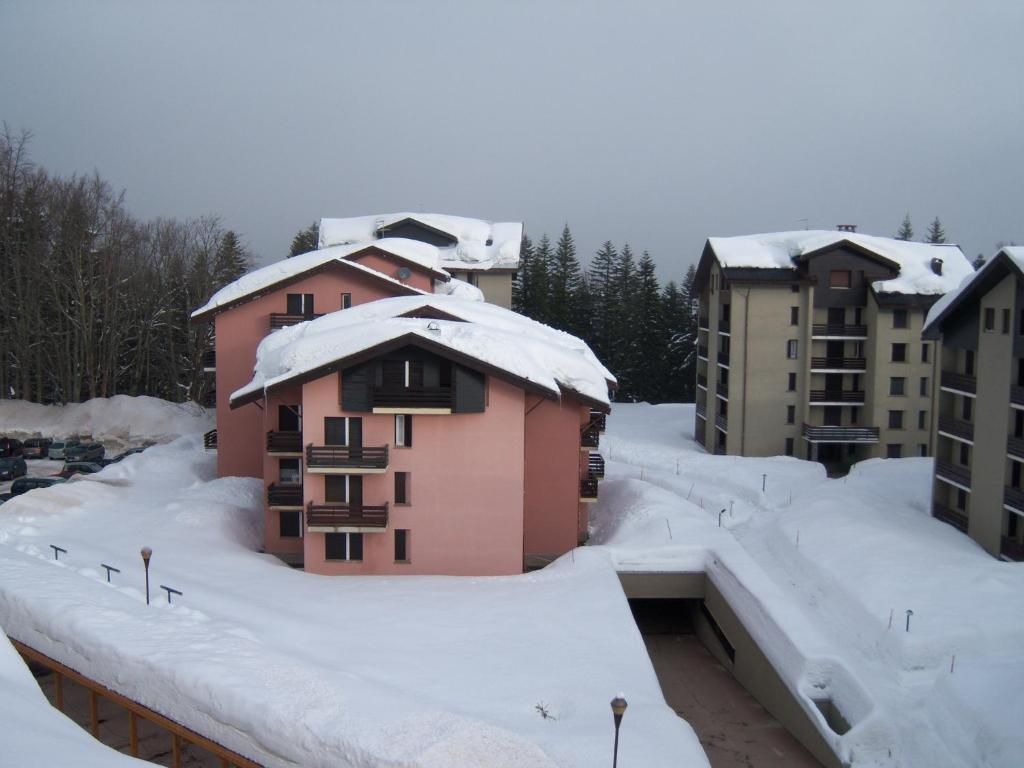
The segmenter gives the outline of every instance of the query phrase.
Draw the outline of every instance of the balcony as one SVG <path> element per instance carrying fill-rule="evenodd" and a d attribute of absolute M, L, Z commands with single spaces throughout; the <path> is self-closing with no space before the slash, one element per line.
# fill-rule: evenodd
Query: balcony
<path fill-rule="evenodd" d="M 716 383 L 716 392 L 717 396 L 725 400 L 728 400 L 728 383 L 720 381 Z"/>
<path fill-rule="evenodd" d="M 697 386 L 707 389 L 707 379 L 706 375 L 698 373 L 696 377 Z"/>
<path fill-rule="evenodd" d="M 709 318 L 706 316 L 699 316 L 697 320 L 697 324 L 698 330 L 703 330 L 707 331 L 709 328 Z"/>
<path fill-rule="evenodd" d="M 813 405 L 840 405 L 863 406 L 865 402 L 865 392 L 857 390 L 811 390 L 809 394 L 809 402 Z"/>
<path fill-rule="evenodd" d="M 306 508 L 306 526 L 310 532 L 343 532 L 364 533 L 383 532 L 388 526 L 388 503 L 378 506 L 352 505 L 345 503 L 332 503 L 314 504 L 310 502 Z"/>
<path fill-rule="evenodd" d="M 696 416 L 706 420 L 706 404 L 698 402 L 695 405 Z"/>
<path fill-rule="evenodd" d="M 866 359 L 862 357 L 813 357 L 811 360 L 811 372 L 866 372 Z"/>
<path fill-rule="evenodd" d="M 580 478 L 580 501 L 586 503 L 596 501 L 598 497 L 598 477 L 589 472 L 584 476 Z"/>
<path fill-rule="evenodd" d="M 270 313 L 269 320 L 269 325 L 271 330 L 275 330 L 324 316 L 321 314 L 313 314 L 309 315 L 281 313 Z"/>
<path fill-rule="evenodd" d="M 302 508 L 303 504 L 303 487 L 301 484 L 284 483 L 280 484 L 271 484 L 267 490 L 267 498 L 268 506 L 275 508 Z"/>
<path fill-rule="evenodd" d="M 580 434 L 580 444 L 581 448 L 596 448 L 599 446 L 600 432 L 596 429 L 589 425 L 582 427 Z"/>
<path fill-rule="evenodd" d="M 216 429 L 212 429 L 204 434 L 204 449 L 209 450 L 216 450 L 218 446 L 218 434 Z"/>
<path fill-rule="evenodd" d="M 605 475 L 605 461 L 602 455 L 598 453 L 590 453 L 588 459 L 588 469 L 589 473 L 598 478 L 603 478 Z"/>
<path fill-rule="evenodd" d="M 969 491 L 971 487 L 971 474 L 968 468 L 945 461 L 935 460 L 935 474 L 938 479 L 953 485 Z"/>
<path fill-rule="evenodd" d="M 730 357 L 728 352 L 720 351 L 717 356 L 718 363 L 725 366 L 728 366 Z"/>
<path fill-rule="evenodd" d="M 877 443 L 879 438 L 879 429 L 875 427 L 865 427 L 826 425 L 817 426 L 804 423 L 802 433 L 804 439 L 811 443 Z"/>
<path fill-rule="evenodd" d="M 210 349 L 202 355 L 202 366 L 204 371 L 211 372 L 216 371 L 216 353 L 215 349 Z"/>
<path fill-rule="evenodd" d="M 716 445 L 714 449 L 714 455 L 726 455 L 726 447 L 722 445 Z"/>
<path fill-rule="evenodd" d="M 720 415 L 716 415 L 715 420 L 715 427 L 723 432 L 727 432 L 727 417 Z"/>
<path fill-rule="evenodd" d="M 1024 387 L 1016 386 L 1011 386 L 1010 396 L 1011 404 L 1024 408 Z"/>
<path fill-rule="evenodd" d="M 708 360 L 708 347 L 705 345 L 698 345 L 697 350 L 698 357 L 705 360 Z"/>
<path fill-rule="evenodd" d="M 1009 456 L 1024 460 L 1024 439 L 1012 436 L 1007 437 L 1007 452 Z"/>
<path fill-rule="evenodd" d="M 359 446 L 343 446 L 331 445 L 323 446 L 307 445 L 306 450 L 306 471 L 315 474 L 380 474 L 385 472 L 389 463 L 389 449 L 387 445 L 371 447 Z"/>
<path fill-rule="evenodd" d="M 718 326 L 718 333 L 729 335 L 731 331 L 731 326 L 729 320 L 720 320 Z"/>
<path fill-rule="evenodd" d="M 1010 487 L 1005 487 L 1003 505 L 1007 508 L 1018 512 L 1024 515 L 1024 492 Z"/>
<path fill-rule="evenodd" d="M 977 387 L 976 381 L 976 377 L 947 371 L 941 371 L 940 385 L 941 389 L 970 396 L 975 396 Z"/>
<path fill-rule="evenodd" d="M 1001 538 L 1000 554 L 1002 558 L 1014 561 L 1024 561 L 1024 544 L 1017 540 L 1006 537 Z"/>
<path fill-rule="evenodd" d="M 602 435 L 606 430 L 607 418 L 607 414 L 601 411 L 592 408 L 589 412 L 590 425 L 598 430 Z"/>
<path fill-rule="evenodd" d="M 302 455 L 302 433 L 298 431 L 267 431 L 266 447 L 267 453 L 297 455 Z"/>
<path fill-rule="evenodd" d="M 974 437 L 974 429 L 972 423 L 949 417 L 939 417 L 938 424 L 938 429 L 939 433 L 951 438 L 971 443 L 973 443 Z"/>
<path fill-rule="evenodd" d="M 449 387 L 375 387 L 370 389 L 370 404 L 374 413 L 415 413 L 446 414 L 451 413 L 453 405 L 453 389 Z"/>
<path fill-rule="evenodd" d="M 863 325 L 823 324 L 812 324 L 812 339 L 832 339 L 837 340 L 842 339 L 859 340 L 863 340 L 867 338 L 867 327 Z"/>
<path fill-rule="evenodd" d="M 965 513 L 937 503 L 933 504 L 932 513 L 933 517 L 952 526 L 965 533 L 967 532 L 968 524 L 968 519 Z"/>

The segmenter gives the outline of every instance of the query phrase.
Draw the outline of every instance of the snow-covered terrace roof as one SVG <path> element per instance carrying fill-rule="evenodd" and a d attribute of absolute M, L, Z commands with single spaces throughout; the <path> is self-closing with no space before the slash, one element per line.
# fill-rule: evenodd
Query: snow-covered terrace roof
<path fill-rule="evenodd" d="M 929 338 L 938 338 L 942 321 L 949 317 L 960 304 L 977 289 L 987 290 L 986 286 L 994 280 L 1001 279 L 997 276 L 1008 268 L 1013 269 L 1024 279 L 1024 247 L 1016 246 L 1003 247 L 993 258 L 985 262 L 981 268 L 964 277 L 958 287 L 948 292 L 931 307 L 926 318 L 923 333 Z"/>
<path fill-rule="evenodd" d="M 267 390 L 295 380 L 313 378 L 344 366 L 345 362 L 365 353 L 411 344 L 473 360 L 484 370 L 503 376 L 523 387 L 557 400 L 564 389 L 598 405 L 608 406 L 608 385 L 616 380 L 582 340 L 495 305 L 436 295 L 388 298 L 357 306 L 274 332 L 260 342 L 253 379 L 231 395 L 232 407 L 261 398 Z M 412 313 L 430 314 L 431 309 L 438 318 L 402 316 Z"/>
<path fill-rule="evenodd" d="M 333 263 L 338 263 L 401 287 L 410 293 L 423 294 L 424 292 L 373 269 L 349 260 L 350 257 L 370 247 L 378 248 L 406 261 L 416 263 L 446 278 L 448 273 L 440 267 L 438 249 L 426 243 L 398 238 L 387 238 L 367 243 L 363 242 L 326 248 L 284 259 L 250 272 L 216 292 L 205 305 L 194 311 L 190 317 L 197 319 L 210 313 L 232 306 L 241 301 L 259 294 L 281 283 L 288 282 Z"/>
<path fill-rule="evenodd" d="M 726 269 L 796 269 L 801 261 L 834 246 L 846 245 L 875 256 L 899 270 L 899 277 L 873 283 L 875 292 L 926 295 L 941 295 L 957 287 L 963 279 L 974 270 L 958 246 L 950 244 L 930 244 L 849 232 L 826 230 L 800 230 L 795 231 L 728 237 L 713 237 L 708 239 L 708 244 L 722 267 Z M 942 259 L 942 275 L 936 274 L 931 265 L 934 258 Z"/>
<path fill-rule="evenodd" d="M 319 247 L 375 242 L 381 229 L 406 220 L 411 220 L 448 235 L 458 242 L 452 246 L 439 248 L 440 266 L 446 269 L 463 270 L 518 269 L 523 228 L 522 222 L 491 222 L 483 220 L 442 214 L 401 212 L 348 218 L 324 218 L 320 220 Z"/>

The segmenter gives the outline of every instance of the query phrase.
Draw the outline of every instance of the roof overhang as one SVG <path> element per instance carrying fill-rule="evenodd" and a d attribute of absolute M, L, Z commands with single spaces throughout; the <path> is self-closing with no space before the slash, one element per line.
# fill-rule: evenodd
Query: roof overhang
<path fill-rule="evenodd" d="M 341 257 L 346 261 L 356 261 L 360 256 L 369 255 L 376 253 L 386 258 L 392 258 L 418 270 L 426 271 L 432 278 L 446 282 L 450 281 L 450 276 L 447 272 L 427 266 L 417 261 L 405 257 L 378 243 L 374 243 Z"/>
<path fill-rule="evenodd" d="M 419 227 L 436 235 L 450 241 L 448 246 L 453 246 L 459 244 L 459 239 L 450 232 L 443 230 L 422 221 L 414 217 L 405 217 L 401 219 L 382 226 L 377 228 L 376 232 L 378 236 L 383 237 L 390 230 L 400 226 L 410 224 Z"/>
<path fill-rule="evenodd" d="M 971 283 L 958 293 L 952 300 L 922 331 L 922 336 L 930 340 L 939 340 L 943 332 L 942 325 L 960 309 L 971 298 L 985 294 L 1009 274 L 1015 274 L 1019 280 L 1024 281 L 1024 273 L 1017 261 L 1004 250 L 1000 250 L 993 258 L 986 262 L 971 280 Z"/>

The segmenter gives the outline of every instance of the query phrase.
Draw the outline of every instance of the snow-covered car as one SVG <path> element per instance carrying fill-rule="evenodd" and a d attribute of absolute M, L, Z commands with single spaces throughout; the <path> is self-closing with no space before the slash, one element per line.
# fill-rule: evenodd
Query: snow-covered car
<path fill-rule="evenodd" d="M 65 453 L 67 449 L 79 444 L 81 441 L 72 437 L 71 439 L 52 441 L 48 451 L 48 456 L 50 459 L 61 460 L 65 459 Z"/>
<path fill-rule="evenodd" d="M 84 442 L 66 448 L 64 452 L 64 461 L 88 462 L 102 460 L 105 454 L 105 448 L 100 442 Z"/>
<path fill-rule="evenodd" d="M 55 477 L 21 477 L 13 482 L 9 492 L 16 496 L 37 488 L 42 488 L 49 487 L 56 484 L 66 482 L 65 478 Z"/>
<path fill-rule="evenodd" d="M 110 464 L 118 463 L 129 456 L 143 452 L 146 449 L 143 447 L 135 447 L 126 450 L 109 459 L 105 459 L 98 461 L 102 466 L 106 466 Z"/>
<path fill-rule="evenodd" d="M 16 478 L 21 477 L 27 474 L 27 466 L 24 458 L 20 456 L 11 456 L 13 457 L 0 458 L 0 480 L 13 480 Z"/>
<path fill-rule="evenodd" d="M 99 464 L 92 462 L 67 462 L 58 475 L 58 477 L 67 479 L 77 474 L 92 474 L 100 471 L 104 468 Z"/>
<path fill-rule="evenodd" d="M 22 455 L 26 458 L 46 458 L 53 440 L 49 438 L 38 437 L 40 438 L 30 438 L 24 441 L 22 448 Z"/>
<path fill-rule="evenodd" d="M 8 493 L 0 493 L 0 504 L 2 504 L 10 499 L 14 498 L 15 494 L 7 492 Z"/>

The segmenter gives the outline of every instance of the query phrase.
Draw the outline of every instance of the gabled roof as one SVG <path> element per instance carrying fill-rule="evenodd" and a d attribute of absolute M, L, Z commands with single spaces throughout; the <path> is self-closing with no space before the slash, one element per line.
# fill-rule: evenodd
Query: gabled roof
<path fill-rule="evenodd" d="M 363 243 L 327 248 L 287 258 L 250 272 L 219 290 L 201 307 L 192 312 L 191 320 L 201 320 L 336 265 L 358 271 L 375 280 L 388 284 L 399 294 L 425 294 L 422 290 L 415 288 L 350 259 L 374 248 L 388 253 L 400 259 L 428 269 L 436 276 L 447 276 L 447 272 L 439 269 L 435 257 L 431 268 L 428 250 L 437 250 L 425 244 L 401 239 L 385 239 L 368 244 Z"/>
<path fill-rule="evenodd" d="M 698 271 L 698 278 L 703 280 L 710 265 L 709 259 L 715 259 L 727 273 L 731 270 L 742 270 L 745 277 L 754 278 L 760 270 L 792 274 L 795 280 L 799 266 L 807 260 L 827 251 L 840 247 L 849 248 L 898 271 L 898 276 L 888 280 L 875 281 L 872 287 L 877 293 L 940 295 L 956 287 L 963 278 L 972 271 L 970 264 L 958 246 L 949 244 L 929 244 L 857 233 L 826 230 L 800 230 L 796 231 L 727 237 L 712 237 L 707 240 Z M 936 274 L 931 263 L 937 258 L 942 260 L 942 275 Z"/>
<path fill-rule="evenodd" d="M 485 220 L 440 214 L 402 212 L 347 218 L 324 218 L 320 221 L 319 248 L 373 242 L 390 228 L 405 222 L 413 222 L 427 229 L 452 238 L 455 242 L 450 247 L 438 247 L 440 267 L 451 270 L 488 270 L 492 269 L 513 270 L 518 268 L 523 230 L 522 222 L 490 222 Z"/>
<path fill-rule="evenodd" d="M 439 296 L 383 298 L 277 331 L 264 339 L 259 346 L 253 379 L 231 395 L 232 407 L 261 398 L 266 391 L 285 384 L 319 377 L 405 345 L 419 346 L 512 382 L 517 386 L 557 399 L 566 391 L 583 401 L 606 409 L 608 405 L 608 386 L 616 380 L 582 340 L 492 304 Z M 425 313 L 429 316 L 410 316 Z"/>
<path fill-rule="evenodd" d="M 956 289 L 949 292 L 933 305 L 927 316 L 922 334 L 928 339 L 938 339 L 942 333 L 944 323 L 955 314 L 957 310 L 973 298 L 982 296 L 990 290 L 1008 274 L 1016 274 L 1019 280 L 1024 280 L 1024 247 L 1011 246 L 1002 248 L 995 256 L 983 264 L 981 268 L 967 276 Z"/>

